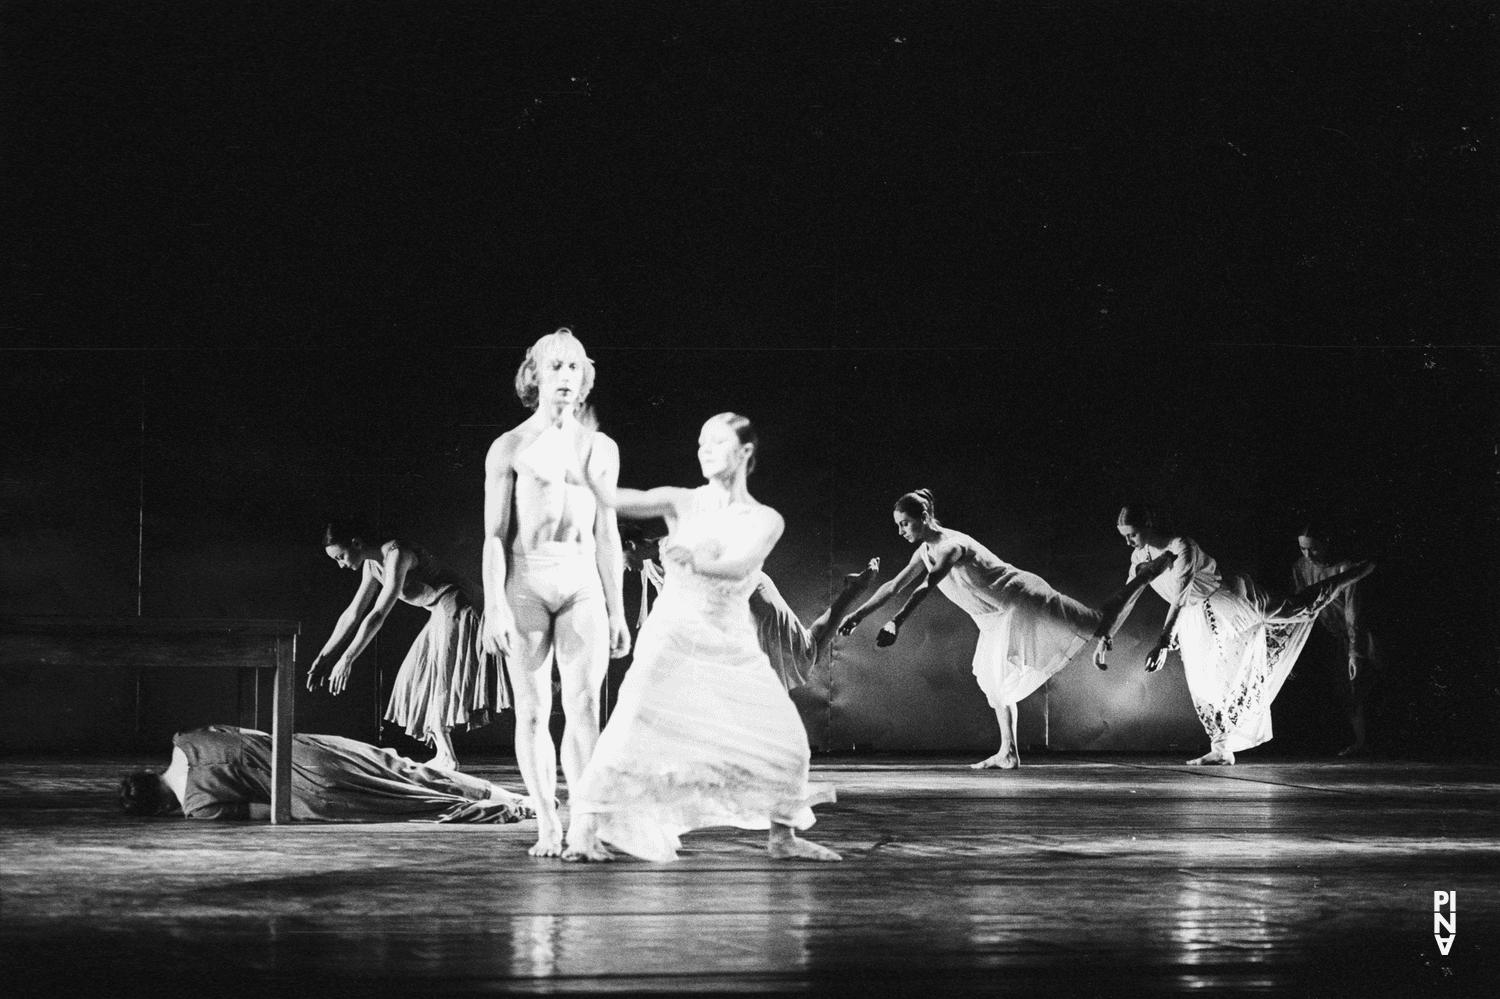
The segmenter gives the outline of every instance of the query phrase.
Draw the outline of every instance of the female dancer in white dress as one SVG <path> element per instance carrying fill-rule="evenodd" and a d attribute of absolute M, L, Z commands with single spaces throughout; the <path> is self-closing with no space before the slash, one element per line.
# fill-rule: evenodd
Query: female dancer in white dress
<path fill-rule="evenodd" d="M 664 517 L 671 533 L 662 546 L 666 571 L 665 586 L 638 638 L 634 661 L 621 687 L 617 704 L 569 804 L 573 813 L 564 860 L 607 860 L 610 847 L 652 861 L 673 861 L 683 832 L 716 824 L 769 830 L 768 851 L 776 859 L 839 860 L 838 854 L 794 835 L 814 823 L 811 805 L 834 800 L 832 788 L 808 783 L 810 751 L 799 713 L 759 645 L 748 602 L 763 562 L 783 531 L 782 517 L 750 496 L 745 480 L 753 465 L 757 439 L 747 418 L 725 413 L 708 420 L 699 435 L 698 458 L 707 484 L 696 489 L 664 487 L 641 492 L 592 483 L 601 502 L 628 518 Z"/>
<path fill-rule="evenodd" d="M 916 584 L 906 603 L 881 630 L 875 643 L 884 648 L 896 642 L 901 626 L 934 586 L 972 617 L 980 632 L 971 668 L 997 718 L 1001 737 L 999 752 L 971 767 L 1011 769 L 1020 765 L 1014 730 L 1018 703 L 1067 665 L 1091 637 L 1112 636 L 1126 602 L 1170 563 L 1170 559 L 1159 560 L 1098 611 L 1056 591 L 1043 578 L 1008 565 L 972 537 L 938 523 L 932 491 L 922 488 L 899 498 L 892 513 L 901 538 L 918 546 L 906 568 L 840 623 L 839 634 L 847 635 L 899 591 Z"/>
<path fill-rule="evenodd" d="M 1236 753 L 1272 739 L 1271 704 L 1295 662 L 1319 613 L 1345 588 L 1372 572 L 1374 563 L 1362 562 L 1322 579 L 1290 598 L 1273 596 L 1245 576 L 1221 577 L 1216 562 L 1191 539 L 1159 530 L 1150 511 L 1141 505 L 1122 508 L 1117 523 L 1118 531 L 1132 549 L 1131 572 L 1165 554 L 1175 555 L 1173 571 L 1157 576 L 1150 584 L 1170 605 L 1161 637 L 1146 659 L 1146 670 L 1152 673 L 1165 664 L 1169 650 L 1179 649 L 1195 710 L 1210 739 L 1210 752 L 1187 762 L 1192 765 L 1233 765 Z M 1094 659 L 1102 665 L 1110 640 L 1102 638 Z M 1120 616 L 1120 624 L 1133 606 L 1133 597 Z"/>
<path fill-rule="evenodd" d="M 308 690 L 323 682 L 334 696 L 344 691 L 353 663 L 375 637 L 397 600 L 430 610 L 431 617 L 410 648 L 397 675 L 385 719 L 401 725 L 409 735 L 435 746 L 438 754 L 426 765 L 455 771 L 458 765 L 450 734 L 454 727 L 477 728 L 491 720 L 492 713 L 508 706 L 504 683 L 497 681 L 498 704 L 491 705 L 488 680 L 494 661 L 479 648 L 482 600 L 477 587 L 418 546 L 392 539 L 378 545 L 364 541 L 368 533 L 353 525 L 330 523 L 323 534 L 326 553 L 342 568 L 361 571 L 360 587 L 308 671 Z M 354 632 L 345 653 L 332 662 L 333 653 Z"/>

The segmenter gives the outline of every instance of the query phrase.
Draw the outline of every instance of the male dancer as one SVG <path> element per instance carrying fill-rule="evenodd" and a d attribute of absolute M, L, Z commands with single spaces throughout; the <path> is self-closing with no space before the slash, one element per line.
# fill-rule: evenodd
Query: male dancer
<path fill-rule="evenodd" d="M 584 405 L 594 380 L 594 367 L 570 329 L 563 328 L 535 342 L 516 375 L 516 392 L 534 414 L 494 442 L 486 459 L 484 578 L 484 648 L 504 655 L 514 695 L 517 762 L 530 796 L 537 803 L 538 841 L 528 850 L 532 856 L 561 856 L 564 836 L 555 801 L 557 759 L 548 725 L 552 699 L 550 662 L 555 658 L 561 680 L 565 722 L 561 763 L 570 790 L 578 784 L 599 736 L 599 697 L 609 658 L 626 655 L 631 642 L 621 600 L 622 567 L 617 522 L 613 510 L 599 507 L 583 478 L 585 462 L 591 476 L 614 487 L 620 461 L 616 442 L 592 429 L 592 417 Z"/>

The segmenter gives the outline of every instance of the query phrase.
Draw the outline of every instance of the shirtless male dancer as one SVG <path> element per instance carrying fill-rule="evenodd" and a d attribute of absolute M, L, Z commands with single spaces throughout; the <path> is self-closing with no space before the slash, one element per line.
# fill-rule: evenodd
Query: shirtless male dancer
<path fill-rule="evenodd" d="M 599 507 L 583 478 L 583 463 L 595 480 L 615 485 L 620 461 L 616 442 L 592 429 L 592 417 L 583 407 L 594 381 L 594 366 L 569 328 L 539 339 L 529 350 L 516 376 L 516 393 L 535 414 L 494 441 L 486 458 L 484 577 L 484 646 L 505 657 L 514 696 L 517 762 L 529 794 L 537 805 L 538 839 L 528 852 L 539 857 L 563 855 L 563 832 L 555 799 L 557 759 L 548 724 L 552 704 L 551 663 L 555 657 L 561 679 L 565 726 L 562 742 L 562 766 L 569 789 L 576 787 L 599 737 L 599 698 L 609 659 L 629 652 L 630 637 L 621 599 L 623 564 L 614 510 Z"/>

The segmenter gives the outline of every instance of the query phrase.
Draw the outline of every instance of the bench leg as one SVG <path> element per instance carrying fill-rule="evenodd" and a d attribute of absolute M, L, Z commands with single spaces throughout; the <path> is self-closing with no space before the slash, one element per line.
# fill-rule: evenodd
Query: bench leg
<path fill-rule="evenodd" d="M 282 824 L 291 822 L 291 785 L 295 695 L 297 675 L 296 658 L 296 636 L 287 636 L 276 639 L 276 670 L 273 706 L 272 742 L 271 823 Z"/>

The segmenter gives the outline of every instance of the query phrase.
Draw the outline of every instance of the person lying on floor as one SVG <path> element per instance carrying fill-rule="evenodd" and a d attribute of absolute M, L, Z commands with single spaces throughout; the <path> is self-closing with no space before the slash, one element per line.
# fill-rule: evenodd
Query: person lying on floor
<path fill-rule="evenodd" d="M 337 822 L 425 821 L 511 823 L 535 817 L 530 799 L 468 774 L 430 768 L 385 749 L 343 737 L 297 733 L 293 735 L 291 813 L 292 819 Z M 120 779 L 120 802 L 126 814 L 145 816 L 180 814 L 193 819 L 269 819 L 272 743 L 268 733 L 226 725 L 213 725 L 175 734 L 171 763 L 165 771 L 138 771 Z"/>

